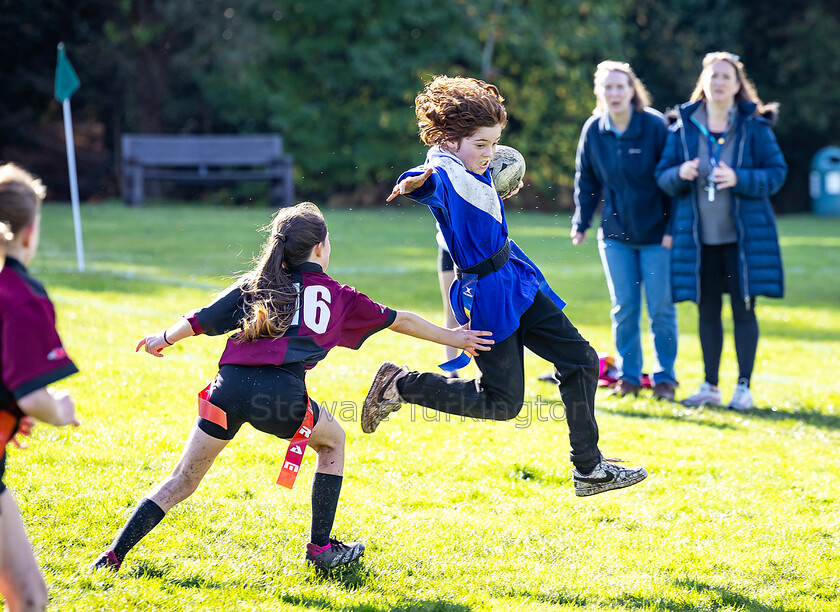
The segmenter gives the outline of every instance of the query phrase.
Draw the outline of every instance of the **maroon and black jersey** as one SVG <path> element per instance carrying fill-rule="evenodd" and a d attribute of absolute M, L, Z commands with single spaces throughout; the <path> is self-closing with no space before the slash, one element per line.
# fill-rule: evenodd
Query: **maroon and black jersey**
<path fill-rule="evenodd" d="M 56 382 L 79 371 L 67 355 L 56 329 L 55 310 L 42 284 L 29 275 L 23 264 L 13 258 L 7 257 L 0 278 L 0 444 L 0 455 L 5 451 L 5 445 L 15 433 L 22 413 L 16 401 L 32 392 Z"/>
<path fill-rule="evenodd" d="M 338 283 L 327 275 L 317 263 L 306 263 L 291 271 L 298 298 L 292 323 L 283 336 L 246 342 L 240 341 L 236 333 L 229 339 L 218 365 L 235 365 L 258 366 L 301 363 L 309 370 L 327 355 L 328 351 L 337 346 L 358 349 L 370 335 L 390 326 L 396 318 L 396 311 L 375 302 L 352 287 Z M 228 288 L 209 305 L 189 315 L 188 319 L 195 334 L 219 335 L 240 329 L 245 315 L 241 286 L 237 283 Z"/>

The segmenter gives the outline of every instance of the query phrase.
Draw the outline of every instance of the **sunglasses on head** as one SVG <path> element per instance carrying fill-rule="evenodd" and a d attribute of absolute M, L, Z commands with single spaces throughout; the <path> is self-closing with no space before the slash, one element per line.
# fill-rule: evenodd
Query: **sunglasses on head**
<path fill-rule="evenodd" d="M 704 56 L 703 63 L 704 64 L 717 59 L 730 60 L 728 61 L 736 62 L 740 61 L 740 56 L 729 52 L 718 51 L 708 53 Z"/>

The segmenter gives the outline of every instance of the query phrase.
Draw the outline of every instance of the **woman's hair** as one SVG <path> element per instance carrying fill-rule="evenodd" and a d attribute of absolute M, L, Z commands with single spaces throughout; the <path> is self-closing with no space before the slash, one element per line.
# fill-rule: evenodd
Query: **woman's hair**
<path fill-rule="evenodd" d="M 620 72 L 627 76 L 629 85 L 634 92 L 631 102 L 633 109 L 637 112 L 642 112 L 645 108 L 651 104 L 651 97 L 648 91 L 642 82 L 635 74 L 631 67 L 628 63 L 609 60 L 600 62 L 597 66 L 594 76 L 594 92 L 596 96 L 596 106 L 593 110 L 593 115 L 602 112 L 607 112 L 607 108 L 604 104 L 604 82 L 611 72 Z"/>
<path fill-rule="evenodd" d="M 34 223 L 38 214 L 46 192 L 42 182 L 15 164 L 9 163 L 0 166 L 0 219 L 8 225 L 8 231 L 15 236 L 24 228 Z"/>
<path fill-rule="evenodd" d="M 243 341 L 251 341 L 261 338 L 272 338 L 282 336 L 288 328 L 295 313 L 299 289 L 294 287 L 290 269 L 305 263 L 310 257 L 314 247 L 326 239 L 327 229 L 325 221 L 318 207 L 310 202 L 304 202 L 295 206 L 281 209 L 275 215 L 271 223 L 261 230 L 270 232 L 252 269 L 241 277 L 245 316 L 242 322 L 243 330 L 239 338 Z"/>
<path fill-rule="evenodd" d="M 503 104 L 504 100 L 497 87 L 480 80 L 472 78 L 437 76 L 415 98 L 415 108 L 421 140 L 427 145 L 438 145 L 446 141 L 456 142 L 474 135 L 477 130 L 483 127 L 492 127 L 498 124 L 504 127 L 507 121 L 506 111 Z"/>
<path fill-rule="evenodd" d="M 779 106 L 777 102 L 763 103 L 759 97 L 755 86 L 747 76 L 744 66 L 738 55 L 723 51 L 706 53 L 702 63 L 702 69 L 690 98 L 692 102 L 706 99 L 703 80 L 708 71 L 712 71 L 712 65 L 718 61 L 725 61 L 734 67 L 737 81 L 741 85 L 735 96 L 735 102 L 748 101 L 756 104 L 758 114 L 768 116 L 775 120 Z"/>

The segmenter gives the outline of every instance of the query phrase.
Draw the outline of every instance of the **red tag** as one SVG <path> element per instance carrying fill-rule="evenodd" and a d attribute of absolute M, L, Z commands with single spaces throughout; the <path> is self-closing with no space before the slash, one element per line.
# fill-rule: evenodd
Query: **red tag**
<path fill-rule="evenodd" d="M 199 416 L 227 430 L 227 419 L 226 412 L 213 404 L 207 399 L 212 382 L 198 394 L 198 410 Z"/>
<path fill-rule="evenodd" d="M 5 411 L 0 411 L 0 458 L 4 457 L 6 444 L 12 440 L 12 435 L 17 424 L 17 418 L 9 412 Z"/>
<path fill-rule="evenodd" d="M 310 400 L 307 395 L 306 415 L 302 424 L 291 440 L 289 447 L 285 456 L 283 464 L 277 480 L 278 485 L 291 489 L 293 486 L 301 465 L 304 453 L 313 429 L 314 415 Z"/>

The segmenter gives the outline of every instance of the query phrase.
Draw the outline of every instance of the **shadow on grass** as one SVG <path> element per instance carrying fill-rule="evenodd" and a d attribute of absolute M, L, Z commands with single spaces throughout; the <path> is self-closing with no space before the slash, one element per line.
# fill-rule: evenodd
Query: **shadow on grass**
<path fill-rule="evenodd" d="M 630 409 L 617 406 L 613 407 L 606 403 L 599 403 L 598 410 L 609 413 L 613 415 L 641 419 L 653 419 L 677 422 L 707 427 L 722 430 L 733 430 L 738 429 L 734 424 L 712 421 L 702 418 L 702 412 L 692 412 L 689 416 L 641 409 Z"/>
<path fill-rule="evenodd" d="M 685 589 L 687 594 L 696 593 L 712 601 L 702 604 L 702 609 L 734 609 L 746 612 L 792 612 L 796 609 L 764 604 L 750 597 L 730 589 L 714 586 L 693 580 L 681 580 L 674 582 L 674 586 Z M 682 601 L 656 596 L 647 596 L 625 595 L 609 600 L 613 603 L 624 606 L 630 609 L 638 609 L 673 612 L 686 612 L 698 609 L 698 602 Z"/>
<path fill-rule="evenodd" d="M 775 409 L 771 407 L 758 407 L 751 410 L 744 412 L 743 416 L 747 418 L 759 418 L 777 422 L 788 421 L 792 421 L 822 429 L 840 429 L 840 416 L 825 414 L 812 409 L 790 411 L 792 410 L 787 410 Z"/>
<path fill-rule="evenodd" d="M 701 410 L 694 410 L 686 409 L 684 414 L 678 414 L 659 412 L 654 410 L 629 408 L 616 404 L 600 402 L 597 409 L 613 415 L 631 418 L 664 420 L 710 427 L 721 430 L 733 430 L 743 426 L 737 424 L 707 420 L 704 415 L 719 415 L 723 414 L 736 415 L 746 419 L 761 419 L 777 422 L 791 421 L 821 429 L 840 430 L 840 416 L 823 413 L 813 409 L 789 410 L 770 407 L 758 407 L 741 413 L 737 413 L 724 407 L 718 408 L 705 407 Z M 673 405 L 679 408 L 679 403 Z"/>
<path fill-rule="evenodd" d="M 384 611 L 395 612 L 470 612 L 472 608 L 465 605 L 436 600 L 415 600 L 407 599 L 394 602 L 384 601 L 380 604 L 371 604 L 363 603 L 352 605 L 343 604 L 338 607 L 342 610 L 352 612 L 380 612 Z M 336 609 L 336 602 L 328 598 L 305 596 L 282 595 L 279 599 L 285 603 L 301 606 L 311 609 L 332 610 Z"/>

